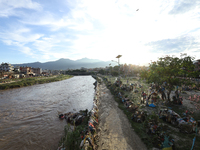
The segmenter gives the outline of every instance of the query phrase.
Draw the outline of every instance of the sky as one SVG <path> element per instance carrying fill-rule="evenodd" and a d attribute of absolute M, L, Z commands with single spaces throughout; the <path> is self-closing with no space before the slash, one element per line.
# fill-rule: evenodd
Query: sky
<path fill-rule="evenodd" d="M 117 60 L 116 55 L 122 55 L 119 62 L 130 64 L 143 65 L 148 63 L 152 60 L 156 60 L 160 57 L 168 55 L 173 56 L 180 56 L 180 53 L 188 53 L 186 54 L 200 60 L 200 0 L 8 0 L 0 0 L 0 62 L 5 62 L 13 64 L 21 63 L 54 61 L 62 58 L 66 58 L 74 60 L 80 59 L 85 57 L 93 59 L 97 59 L 105 61 Z"/>

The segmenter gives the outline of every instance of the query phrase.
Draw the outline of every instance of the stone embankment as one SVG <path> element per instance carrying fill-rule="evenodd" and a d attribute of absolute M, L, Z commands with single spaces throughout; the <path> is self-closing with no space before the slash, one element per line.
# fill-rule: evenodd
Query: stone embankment
<path fill-rule="evenodd" d="M 95 89 L 95 93 L 93 101 L 93 106 L 92 110 L 88 113 L 88 110 L 80 110 L 79 112 L 75 113 L 71 113 L 71 112 L 64 114 L 60 114 L 59 117 L 60 119 L 64 119 L 73 126 L 73 130 L 70 126 L 71 125 L 65 126 L 65 135 L 61 140 L 59 144 L 59 146 L 57 150 L 74 150 L 78 149 L 91 150 L 97 150 L 97 142 L 99 138 L 97 134 L 98 130 L 98 107 L 100 103 L 99 100 L 99 84 L 97 81 L 94 83 Z"/>
<path fill-rule="evenodd" d="M 105 150 L 147 150 L 145 145 L 134 131 L 126 115 L 122 111 L 122 110 L 118 108 L 118 103 L 115 101 L 113 96 L 107 88 L 105 84 L 97 77 L 93 77 L 98 81 L 94 83 L 95 87 L 95 96 L 93 102 L 93 108 L 91 111 L 90 116 L 86 123 L 83 122 L 82 127 L 84 128 L 77 128 L 68 136 L 68 132 L 65 133 L 66 137 L 62 141 L 61 146 L 57 150 L 68 149 L 77 149 L 78 147 L 82 149 Z M 78 136 L 81 137 L 81 141 L 72 142 L 79 137 L 73 139 L 72 137 L 76 132 L 81 134 Z"/>

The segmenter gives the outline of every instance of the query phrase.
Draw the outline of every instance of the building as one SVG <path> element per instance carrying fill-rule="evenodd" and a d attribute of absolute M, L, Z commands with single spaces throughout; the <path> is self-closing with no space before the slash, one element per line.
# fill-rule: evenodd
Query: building
<path fill-rule="evenodd" d="M 0 66 L 0 72 L 12 72 L 14 70 L 14 66 L 10 65 L 12 64 L 6 63 L 2 63 Z"/>
<path fill-rule="evenodd" d="M 41 74 L 42 73 L 42 69 L 40 68 L 32 68 L 32 72 L 36 74 L 37 75 Z"/>
<path fill-rule="evenodd" d="M 51 70 L 45 69 L 43 70 L 42 71 L 43 76 L 44 75 L 48 75 L 51 74 Z"/>
<path fill-rule="evenodd" d="M 14 71 L 19 73 L 20 71 L 20 66 L 15 66 L 14 69 Z"/>
<path fill-rule="evenodd" d="M 31 74 L 32 72 L 31 68 L 32 69 L 31 67 L 20 67 L 20 72 L 24 74 Z"/>
<path fill-rule="evenodd" d="M 60 74 L 66 74 L 66 70 L 60 70 Z"/>
<path fill-rule="evenodd" d="M 53 70 L 51 71 L 52 75 L 59 75 L 60 73 L 60 71 L 58 70 Z"/>

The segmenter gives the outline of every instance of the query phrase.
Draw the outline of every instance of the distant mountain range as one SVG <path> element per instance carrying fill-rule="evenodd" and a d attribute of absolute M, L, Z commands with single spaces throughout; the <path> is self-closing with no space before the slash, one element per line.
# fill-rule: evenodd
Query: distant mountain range
<path fill-rule="evenodd" d="M 110 61 L 102 61 L 97 59 L 93 59 L 83 58 L 75 61 L 73 60 L 61 58 L 62 59 L 60 59 L 56 61 L 51 61 L 43 63 L 39 62 L 28 63 L 18 64 L 11 64 L 14 66 L 24 66 L 36 68 L 39 68 L 53 70 L 58 70 L 75 69 L 80 69 L 81 67 L 88 68 L 104 67 L 109 66 L 110 63 L 114 63 Z M 116 66 L 116 63 L 115 64 Z"/>

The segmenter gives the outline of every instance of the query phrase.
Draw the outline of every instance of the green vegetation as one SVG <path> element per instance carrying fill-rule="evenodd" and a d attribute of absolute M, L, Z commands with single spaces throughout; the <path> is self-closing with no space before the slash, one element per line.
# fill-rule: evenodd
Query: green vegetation
<path fill-rule="evenodd" d="M 186 55 L 187 54 L 183 54 L 182 53 L 181 58 L 167 56 L 159 58 L 156 62 L 152 62 L 149 64 L 149 68 L 148 70 L 146 69 L 142 70 L 140 74 L 142 79 L 147 79 L 148 84 L 153 82 L 156 83 L 158 89 L 165 81 L 166 83 L 165 88 L 166 88 L 168 92 L 167 91 L 168 100 L 170 100 L 170 94 L 172 90 L 173 90 L 175 86 L 190 85 L 192 85 L 192 82 L 189 80 L 185 80 L 178 77 L 186 77 L 184 76 L 191 77 L 198 77 L 198 72 L 193 70 L 195 67 L 193 63 L 194 58 Z"/>
<path fill-rule="evenodd" d="M 129 92 L 127 91 L 123 91 L 114 85 L 115 79 L 117 77 L 113 77 L 109 78 L 103 77 L 104 80 L 106 85 L 114 96 L 115 101 L 118 103 L 118 107 L 125 113 L 132 126 L 132 127 L 141 139 L 146 145 L 148 149 L 154 148 L 157 143 L 158 136 L 157 135 L 147 134 L 146 129 L 146 127 L 147 121 L 140 123 L 134 122 L 132 119 L 132 115 L 133 113 L 126 108 L 119 97 L 118 97 L 116 93 L 120 92 L 129 97 L 129 99 L 137 105 L 140 101 L 140 94 L 142 90 L 146 91 L 147 90 L 149 86 L 148 85 L 145 81 L 136 79 L 137 78 L 129 78 L 129 83 L 138 83 L 142 84 L 143 88 L 141 89 L 138 88 L 139 93 L 134 93 L 133 91 Z M 192 143 L 196 133 L 188 134 L 180 132 L 178 128 L 171 124 L 166 122 L 164 122 L 160 119 L 159 118 L 159 122 L 163 132 L 164 130 L 171 137 L 175 139 L 175 144 L 176 150 L 186 150 L 191 149 Z M 174 111 L 181 115 L 185 112 L 186 108 L 174 105 L 169 105 Z M 146 120 L 148 120 L 148 118 L 158 118 L 158 107 L 154 108 L 147 108 L 153 110 L 151 114 L 149 114 L 147 119 Z M 198 134 L 196 137 L 197 139 L 194 146 L 194 149 L 200 147 L 200 142 L 197 141 L 200 137 Z M 200 114 L 195 113 L 191 115 L 195 120 L 199 120 L 200 116 Z M 122 81 L 123 84 L 126 84 L 127 78 L 123 78 Z M 143 109 L 139 106 L 139 110 Z"/>
<path fill-rule="evenodd" d="M 107 87 L 109 88 L 111 92 L 114 96 L 115 101 L 118 103 L 118 107 L 125 113 L 128 119 L 131 124 L 131 125 L 134 130 L 139 136 L 146 145 L 148 149 L 153 147 L 152 142 L 152 137 L 148 136 L 147 137 L 146 131 L 146 127 L 145 129 L 144 123 L 138 123 L 134 122 L 131 118 L 132 116 L 132 112 L 128 111 L 128 110 L 124 105 L 120 99 L 115 93 L 116 90 L 118 90 L 118 88 L 114 86 L 108 86 L 108 82 L 106 82 Z M 139 95 L 137 92 L 133 97 L 133 95 L 127 92 L 123 91 L 120 91 L 125 94 L 123 95 L 128 95 L 128 96 L 131 100 L 137 104 L 139 101 L 138 102 L 137 97 L 139 97 Z M 115 78 L 112 78 L 108 81 L 112 81 L 110 82 L 113 83 L 115 82 L 111 82 L 115 80 Z M 125 83 L 126 80 L 124 79 L 121 80 Z M 137 81 L 136 79 L 132 79 L 131 81 Z"/>
<path fill-rule="evenodd" d="M 155 83 L 156 90 L 158 90 L 162 87 L 166 88 L 168 101 L 164 107 L 170 107 L 176 112 L 182 116 L 183 114 L 188 108 L 181 106 L 177 106 L 172 104 L 170 100 L 170 95 L 172 90 L 177 90 L 177 86 L 191 89 L 195 90 L 199 90 L 200 84 L 196 82 L 189 79 L 190 78 L 199 78 L 200 73 L 197 71 L 195 71 L 195 65 L 193 64 L 194 58 L 186 55 L 188 54 L 181 54 L 180 58 L 172 56 L 164 56 L 158 59 L 157 61 L 149 63 L 148 67 L 131 66 L 123 65 L 119 68 L 119 66 L 111 67 L 106 70 L 102 70 L 98 71 L 103 75 L 109 74 L 113 75 L 118 76 L 118 71 L 122 77 L 123 76 L 121 80 L 123 84 L 127 84 L 127 80 L 131 83 L 136 83 L 142 85 L 142 88 L 136 88 L 139 92 L 133 92 L 123 91 L 118 87 L 113 84 L 115 81 L 116 77 L 103 76 L 103 78 L 107 86 L 110 90 L 113 95 L 115 95 L 115 99 L 118 103 L 119 108 L 123 110 L 130 122 L 135 131 L 141 138 L 146 145 L 147 145 L 148 149 L 153 147 L 155 143 L 153 142 L 156 137 L 150 136 L 146 134 L 144 123 L 138 123 L 134 122 L 131 118 L 132 112 L 128 111 L 128 110 L 123 104 L 116 94 L 116 93 L 120 92 L 123 96 L 127 96 L 134 104 L 139 106 L 139 110 L 146 110 L 150 112 L 149 116 L 152 117 L 152 112 L 157 115 L 159 108 L 163 106 L 157 102 L 158 107 L 154 108 L 150 108 L 146 109 L 145 106 L 140 106 L 141 91 L 147 91 L 149 87 L 148 83 Z M 175 126 L 169 123 L 159 120 L 159 122 L 163 124 L 167 127 L 167 131 L 175 140 L 176 149 L 179 150 L 185 149 L 183 150 L 191 149 L 192 144 L 195 133 L 189 134 L 179 132 L 179 129 Z M 196 120 L 199 120 L 200 115 L 197 111 L 190 115 Z M 199 133 L 197 139 L 195 143 L 194 149 L 200 147 L 200 142 L 196 142 L 199 140 Z M 137 77 L 130 77 L 137 75 Z M 127 79 L 125 76 L 129 76 Z M 182 91 L 183 94 L 186 93 Z"/>
<path fill-rule="evenodd" d="M 84 70 L 78 69 L 77 69 L 75 70 L 64 71 L 64 74 L 75 75 L 95 75 L 96 73 L 97 72 Z"/>
<path fill-rule="evenodd" d="M 126 75 L 129 74 L 130 76 L 134 76 L 138 73 L 140 73 L 140 70 L 146 67 L 142 67 L 135 65 L 130 64 L 128 65 L 125 63 L 123 66 L 122 64 L 119 66 L 115 66 L 113 67 L 111 66 L 105 70 L 106 69 L 103 69 L 99 70 L 99 73 L 103 75 L 110 74 L 114 76 L 118 76 L 120 74 L 118 73 Z"/>
<path fill-rule="evenodd" d="M 58 75 L 60 76 L 50 77 L 41 77 L 43 78 L 38 77 L 26 78 L 21 79 L 18 81 L 16 80 L 13 82 L 8 83 L 0 84 L 0 90 L 4 90 L 12 88 L 16 88 L 20 87 L 29 86 L 36 84 L 41 84 L 46 83 L 59 81 L 67 79 L 72 77 L 74 76 L 66 75 Z"/>
<path fill-rule="evenodd" d="M 89 116 L 87 116 L 81 124 L 81 125 L 75 127 L 75 126 L 73 127 L 69 124 L 65 126 L 64 131 L 64 135 L 61 139 L 59 143 L 59 146 L 65 147 L 66 149 L 67 150 L 77 150 L 81 149 L 79 147 L 82 140 L 80 135 L 81 135 L 80 133 L 85 130 L 87 130 L 88 126 Z M 63 142 L 63 146 L 62 144 Z"/>

